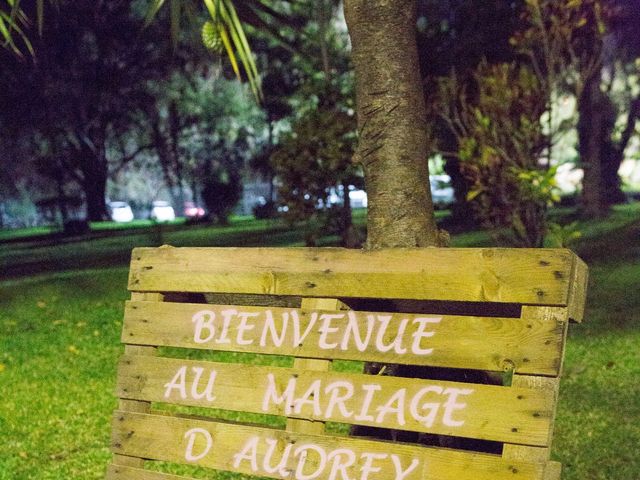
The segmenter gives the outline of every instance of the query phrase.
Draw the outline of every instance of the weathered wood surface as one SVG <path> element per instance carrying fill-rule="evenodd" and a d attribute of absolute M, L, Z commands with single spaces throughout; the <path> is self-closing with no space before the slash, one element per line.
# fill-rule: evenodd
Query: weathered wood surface
<path fill-rule="evenodd" d="M 186 478 L 142 469 L 147 459 L 195 465 L 260 477 L 297 479 L 496 480 L 559 480 L 561 465 L 549 460 L 549 456 L 568 320 L 582 320 L 588 276 L 585 264 L 568 249 L 397 249 L 368 252 L 341 249 L 195 248 L 134 249 L 129 281 L 133 301 L 127 303 L 122 339 L 126 346 L 120 365 L 117 392 L 121 404 L 114 417 L 112 450 L 115 458 L 107 473 L 107 480 L 190 480 Z M 480 370 L 513 372 L 512 387 L 331 372 L 331 359 L 339 359 Z M 324 434 L 324 422 L 328 421 L 503 442 L 502 456 Z M 521 313 L 520 318 L 345 311 L 341 298 L 356 307 L 364 299 L 428 301 L 421 306 L 393 301 L 397 308 L 422 313 L 425 305 L 501 303 L 506 317 Z M 286 430 L 150 412 L 151 402 L 287 416 Z M 257 366 L 155 356 L 157 346 L 294 356 L 293 368 Z M 165 293 L 177 303 L 191 297 L 178 292 L 213 294 L 220 304 L 165 303 Z M 264 307 L 226 305 L 227 301 L 242 303 L 241 297 Z M 495 311 L 453 309 L 463 313 Z"/>
<path fill-rule="evenodd" d="M 130 467 L 118 465 L 110 465 L 107 470 L 106 480 L 194 480 L 190 477 L 178 476 L 146 470 L 139 468 Z"/>
<path fill-rule="evenodd" d="M 544 480 L 560 480 L 562 471 L 562 463 L 551 461 L 546 464 L 544 475 Z"/>
<path fill-rule="evenodd" d="M 141 413 L 149 413 L 151 406 L 150 402 L 120 398 L 119 403 L 119 410 Z M 153 346 L 147 346 L 125 345 L 125 354 L 143 356 L 155 356 L 157 353 L 157 348 Z M 139 458 L 114 454 L 113 459 L 113 463 L 117 465 L 133 467 L 142 467 L 144 464 L 144 460 Z M 156 304 L 163 302 L 165 297 L 160 293 L 139 293 L 133 292 L 131 296 L 133 301 L 143 301 L 152 302 Z"/>
<path fill-rule="evenodd" d="M 526 304 L 567 306 L 570 299 L 570 285 L 578 260 L 571 251 L 560 249 L 457 249 L 453 248 L 397 249 L 366 251 L 341 249 L 275 248 L 138 248 L 133 251 L 129 283 L 131 291 L 172 291 L 245 293 L 339 298 L 346 297 L 519 303 Z"/>
<path fill-rule="evenodd" d="M 173 346 L 203 349 L 285 355 L 310 358 L 359 360 L 497 371 L 510 367 L 523 374 L 557 375 L 560 367 L 563 337 L 560 315 L 524 319 L 435 315 L 421 315 L 304 309 L 176 303 L 127 302 L 122 341 L 131 344 Z M 375 345 L 392 345 L 401 333 L 402 345 L 383 351 Z"/>
<path fill-rule="evenodd" d="M 114 412 L 112 443 L 114 452 L 151 459 L 190 464 L 216 469 L 272 478 L 329 478 L 333 469 L 338 469 L 333 478 L 339 478 L 340 468 L 351 478 L 376 478 L 414 480 L 543 480 L 545 464 L 502 460 L 499 456 L 462 452 L 403 444 L 324 435 L 313 435 L 202 420 L 155 415 Z M 368 469 L 371 476 L 364 476 L 363 469 Z"/>
<path fill-rule="evenodd" d="M 311 434 L 323 434 L 325 430 L 325 426 L 324 422 L 306 418 L 297 418 L 291 417 L 287 419 L 286 430 L 293 432 Z M 304 370 L 325 372 L 329 370 L 333 359 L 295 358 L 294 358 L 294 368 L 300 370 Z M 303 298 L 301 301 L 301 307 L 308 309 L 322 309 L 337 310 L 347 307 L 337 299 L 325 298 L 314 299 L 316 298 Z"/>
<path fill-rule="evenodd" d="M 568 318 L 577 322 L 581 322 L 583 318 L 586 302 L 586 297 L 588 285 L 588 266 L 576 255 L 572 270 L 570 286 L 568 308 Z"/>
<path fill-rule="evenodd" d="M 304 370 L 297 368 L 282 368 L 164 358 L 125 356 L 120 361 L 117 395 L 122 398 L 270 414 L 311 420 L 347 423 L 541 446 L 548 445 L 554 394 L 534 389 L 402 378 Z"/>
<path fill-rule="evenodd" d="M 529 388 L 534 389 L 540 392 L 545 392 L 552 399 L 551 403 L 552 407 L 549 412 L 550 428 L 548 432 L 547 446 L 542 448 L 530 446 L 516 445 L 509 443 L 505 443 L 503 449 L 503 458 L 510 460 L 522 460 L 546 462 L 550 459 L 550 447 L 552 443 L 560 381 L 560 371 L 556 377 L 545 377 L 533 375 L 524 375 L 517 373 L 513 374 L 512 387 Z M 557 320 L 565 340 L 568 329 L 568 314 L 567 309 L 552 307 L 544 307 L 526 306 L 522 308 L 521 319 L 525 321 L 553 318 Z M 557 469 L 550 468 L 548 474 L 553 478 Z M 561 362 L 559 370 L 563 368 Z M 561 358 L 565 357 L 562 351 Z M 561 346 L 565 346 L 564 340 Z"/>

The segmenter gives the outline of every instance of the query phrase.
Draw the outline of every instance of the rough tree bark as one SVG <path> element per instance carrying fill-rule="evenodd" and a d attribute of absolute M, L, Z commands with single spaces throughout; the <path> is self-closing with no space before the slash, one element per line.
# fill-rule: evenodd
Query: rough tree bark
<path fill-rule="evenodd" d="M 104 139 L 98 138 L 94 141 L 83 141 L 75 152 L 78 157 L 76 162 L 81 178 L 81 184 L 85 197 L 87 212 L 87 220 L 94 222 L 103 221 L 109 219 L 109 216 L 106 204 L 106 187 L 108 175 L 108 164 L 106 156 L 106 149 L 104 145 Z"/>
<path fill-rule="evenodd" d="M 599 218 L 606 215 L 607 209 L 603 196 L 601 168 L 603 112 L 602 108 L 604 96 L 599 87 L 600 78 L 599 74 L 594 76 L 586 83 L 578 104 L 579 112 L 578 132 L 579 140 L 579 154 L 584 173 L 582 184 L 583 188 L 581 202 L 584 215 L 590 218 Z"/>
<path fill-rule="evenodd" d="M 363 164 L 368 197 L 367 248 L 435 246 L 439 243 L 428 178 L 428 143 L 425 102 L 419 67 L 415 34 L 416 16 L 416 0 L 345 0 L 344 9 L 352 44 L 352 55 L 355 71 L 359 143 L 355 159 Z"/>
<path fill-rule="evenodd" d="M 429 181 L 427 116 L 418 60 L 416 40 L 416 0 L 345 0 L 344 9 L 352 44 L 352 56 L 355 72 L 359 143 L 354 160 L 363 164 L 368 199 L 367 236 L 366 249 L 442 246 L 447 243 L 447 235 L 438 231 L 435 221 Z M 420 368 L 367 363 L 364 371 L 373 374 L 384 374 L 418 378 L 422 375 Z M 413 435 L 398 431 L 355 426 L 352 434 L 407 441 L 416 441 Z M 392 311 L 409 311 L 400 301 L 386 306 Z M 439 443 L 439 439 L 424 439 L 425 443 Z"/>
<path fill-rule="evenodd" d="M 630 102 L 626 123 L 619 140 L 617 142 L 612 139 L 618 112 L 612 107 L 612 113 L 606 136 L 603 140 L 602 175 L 602 182 L 604 201 L 607 205 L 614 205 L 626 202 L 626 196 L 622 189 L 622 181 L 618 173 L 625 156 L 625 151 L 636 130 L 636 124 L 640 118 L 640 94 Z M 611 99 L 607 100 L 611 103 Z"/>
<path fill-rule="evenodd" d="M 618 112 L 607 95 L 600 88 L 600 72 L 589 79 L 579 100 L 579 118 L 578 127 L 580 156 L 584 171 L 582 199 L 582 208 L 584 215 L 590 218 L 597 218 L 605 216 L 612 205 L 624 202 L 626 199 L 618 172 L 624 158 L 624 153 L 635 131 L 636 122 L 640 117 L 640 95 L 630 102 L 627 122 L 619 140 L 615 141 L 613 137 Z"/>

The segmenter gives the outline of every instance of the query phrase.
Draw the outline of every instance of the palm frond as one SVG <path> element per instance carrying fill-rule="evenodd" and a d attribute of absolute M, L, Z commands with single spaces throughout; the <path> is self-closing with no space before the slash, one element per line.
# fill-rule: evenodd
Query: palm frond
<path fill-rule="evenodd" d="M 1 46 L 11 51 L 16 55 L 22 57 L 24 53 L 16 41 L 17 36 L 25 47 L 33 56 L 34 50 L 31 42 L 23 29 L 24 26 L 28 25 L 28 19 L 20 7 L 20 0 L 6 0 L 11 10 L 7 11 L 0 9 L 0 37 L 2 40 Z"/>
<path fill-rule="evenodd" d="M 232 68 L 237 77 L 240 78 L 240 73 L 238 65 L 232 45 L 229 36 L 229 34 L 224 26 L 222 26 L 219 31 L 220 31 L 220 35 L 224 46 L 232 66 Z"/>
<path fill-rule="evenodd" d="M 172 41 L 174 48 L 177 47 L 179 40 L 180 27 L 181 11 L 181 0 L 171 0 L 170 5 L 170 15 L 171 35 Z"/>
<path fill-rule="evenodd" d="M 211 18 L 210 21 L 219 34 L 232 66 L 233 71 L 240 80 L 241 76 L 239 65 L 241 64 L 252 91 L 257 100 L 261 100 L 262 94 L 257 67 L 248 41 L 244 31 L 243 25 L 238 16 L 232 0 L 203 0 Z"/>
<path fill-rule="evenodd" d="M 238 79 L 242 78 L 240 67 L 241 65 L 255 98 L 260 100 L 262 96 L 257 67 L 249 43 L 245 34 L 243 25 L 239 18 L 232 0 L 203 0 L 204 5 L 209 14 L 210 20 L 203 25 L 201 33 L 205 46 L 214 50 L 219 49 L 221 43 L 228 57 L 234 72 Z M 170 0 L 171 33 L 174 44 L 177 45 L 179 35 L 181 14 L 185 6 L 183 2 L 187 0 Z M 144 26 L 148 26 L 155 18 L 167 0 L 152 0 L 146 12 Z"/>
<path fill-rule="evenodd" d="M 37 0 L 36 5 L 36 17 L 38 32 L 40 36 L 42 36 L 44 23 L 44 0 Z"/>
<path fill-rule="evenodd" d="M 242 7 L 247 7 L 255 12 L 261 12 L 267 18 L 275 20 L 279 24 L 288 26 L 294 28 L 300 26 L 293 16 L 284 14 L 277 11 L 267 4 L 262 0 L 245 0 L 238 4 L 236 8 L 238 10 Z"/>
<path fill-rule="evenodd" d="M 220 2 L 220 0 L 203 0 L 204 3 L 207 9 L 212 20 L 215 22 L 218 20 L 218 14 L 219 8 L 217 8 L 217 4 L 218 6 Z"/>
<path fill-rule="evenodd" d="M 147 10 L 145 17 L 145 21 L 144 23 L 145 27 L 149 26 L 154 20 L 157 14 L 164 4 L 166 0 L 152 0 Z"/>

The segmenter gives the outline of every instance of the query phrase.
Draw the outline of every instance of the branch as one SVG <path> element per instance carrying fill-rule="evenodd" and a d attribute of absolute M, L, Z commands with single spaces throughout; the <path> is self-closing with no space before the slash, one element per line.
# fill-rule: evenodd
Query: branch
<path fill-rule="evenodd" d="M 132 152 L 128 154 L 124 154 L 124 146 L 122 149 L 122 155 L 120 159 L 120 163 L 118 165 L 110 174 L 116 174 L 120 172 L 123 168 L 137 157 L 141 153 L 145 151 L 150 150 L 154 148 L 154 144 L 147 144 L 138 147 L 137 149 Z"/>
<path fill-rule="evenodd" d="M 636 120 L 640 119 L 640 94 L 631 102 L 628 116 L 626 125 L 621 137 L 621 139 L 617 147 L 620 153 L 623 153 L 627 146 L 631 138 L 634 134 L 636 130 Z"/>

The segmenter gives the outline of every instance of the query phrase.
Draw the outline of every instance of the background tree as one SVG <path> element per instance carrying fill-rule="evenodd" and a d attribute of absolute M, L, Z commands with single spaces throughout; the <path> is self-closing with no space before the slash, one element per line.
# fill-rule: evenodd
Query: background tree
<path fill-rule="evenodd" d="M 473 98 L 458 82 L 455 76 L 441 83 L 441 93 L 445 101 L 440 106 L 441 114 L 457 137 L 458 150 L 455 154 L 460 160 L 460 170 L 471 186 L 467 197 L 482 225 L 494 231 L 498 238 L 511 245 L 530 247 L 541 247 L 547 230 L 546 215 L 547 208 L 554 199 L 553 180 L 555 171 L 539 160 L 549 147 L 541 119 L 548 106 L 547 99 L 550 93 L 536 75 L 526 67 L 511 63 L 491 65 L 483 63 L 476 69 Z"/>
<path fill-rule="evenodd" d="M 588 56 L 603 28 L 598 1 L 560 2 L 541 0 L 529 0 L 521 12 L 521 22 L 509 40 L 514 54 L 512 62 L 493 65 L 483 62 L 467 80 L 456 74 L 449 82 L 441 81 L 444 104 L 444 119 L 457 137 L 457 156 L 461 160 L 460 169 L 472 186 L 468 196 L 481 223 L 497 232 L 510 227 L 509 243 L 521 246 L 541 246 L 548 229 L 546 208 L 559 198 L 554 189 L 555 170 L 552 166 L 557 164 L 554 146 L 570 124 L 559 119 L 557 100 L 560 93 L 570 91 L 580 97 L 586 86 L 585 79 L 599 68 L 599 58 Z"/>
<path fill-rule="evenodd" d="M 0 137 L 0 181 L 0 228 L 14 227 L 29 227 L 37 225 L 38 217 L 35 206 L 30 199 L 30 194 L 32 190 L 42 191 L 49 195 L 50 182 L 45 181 L 38 175 L 35 164 L 31 160 L 31 152 L 22 143 L 22 139 L 16 135 L 12 135 L 12 130 L 0 122 L 0 130 L 6 133 Z"/>
<path fill-rule="evenodd" d="M 294 59 L 295 53 L 270 37 L 265 37 L 258 40 L 255 50 L 259 59 L 258 63 L 262 74 L 262 84 L 263 98 L 261 105 L 265 113 L 267 125 L 267 137 L 260 150 L 251 160 L 251 167 L 269 182 L 270 188 L 268 196 L 265 203 L 262 207 L 263 215 L 270 217 L 275 216 L 276 212 L 275 181 L 276 172 L 271 161 L 271 157 L 279 140 L 280 130 L 278 126 L 280 122 L 292 115 L 293 111 L 289 101 L 300 84 L 302 75 L 299 69 L 295 67 Z"/>
<path fill-rule="evenodd" d="M 344 246 L 353 246 L 358 240 L 354 238 L 349 197 L 349 187 L 361 184 L 361 177 L 357 168 L 351 164 L 355 141 L 355 119 L 348 112 L 337 110 L 334 105 L 319 105 L 317 109 L 308 111 L 304 116 L 297 120 L 291 132 L 281 142 L 271 157 L 281 184 L 279 190 L 282 202 L 286 205 L 288 218 L 293 221 L 308 220 L 318 223 L 320 229 L 326 231 L 326 226 L 340 234 Z M 332 205 L 330 198 L 340 192 L 342 203 Z M 307 244 L 314 245 L 318 231 L 307 238 Z"/>
<path fill-rule="evenodd" d="M 640 56 L 640 42 L 636 31 L 640 23 L 640 3 L 636 0 L 621 0 L 609 2 L 596 2 L 601 12 L 601 28 L 587 37 L 589 41 L 584 45 L 582 54 L 598 59 L 597 67 L 584 73 L 584 87 L 578 96 L 578 109 L 580 121 L 578 125 L 580 161 L 584 171 L 582 205 L 583 214 L 590 217 L 600 217 L 605 215 L 611 205 L 625 201 L 618 172 L 627 146 L 635 133 L 636 123 L 640 115 L 640 93 L 634 92 L 629 80 L 639 74 L 634 61 Z M 615 83 L 623 82 L 622 94 L 616 94 Z M 621 113 L 626 115 L 626 120 L 620 125 L 617 120 Z"/>
<path fill-rule="evenodd" d="M 130 161 L 143 146 L 138 144 L 131 149 L 120 141 L 134 123 L 134 116 L 146 98 L 144 94 L 144 81 L 161 77 L 166 73 L 168 46 L 159 30 L 148 30 L 141 36 L 139 32 L 141 18 L 125 2 L 110 3 L 86 1 L 60 2 L 57 9 L 53 9 L 43 28 L 41 36 L 32 41 L 39 53 L 38 62 L 19 61 L 8 55 L 3 59 L 3 69 L 0 75 L 0 86 L 6 94 L 0 114 L 23 135 L 43 136 L 53 155 L 54 150 L 62 165 L 83 190 L 89 219 L 93 221 L 106 219 L 107 215 L 105 200 L 106 185 L 111 163 Z"/>
<path fill-rule="evenodd" d="M 253 100 L 248 89 L 235 80 L 226 80 L 217 69 L 205 69 L 185 83 L 180 91 L 178 113 L 184 119 L 185 127 L 179 134 L 179 146 L 184 164 L 183 171 L 184 177 L 190 188 L 193 201 L 198 201 L 200 196 L 206 202 L 213 221 L 225 223 L 231 210 L 238 202 L 242 184 L 246 179 L 250 161 L 267 135 L 267 128 L 263 114 Z M 211 182 L 231 187 L 228 195 L 223 195 L 225 201 L 216 198 L 210 187 Z"/>
<path fill-rule="evenodd" d="M 418 0 L 417 38 L 420 64 L 425 90 L 425 100 L 429 111 L 437 114 L 428 116 L 432 132 L 430 148 L 434 152 L 438 150 L 444 161 L 443 166 L 444 172 L 450 176 L 455 197 L 450 216 L 446 221 L 446 228 L 464 228 L 474 223 L 474 216 L 469 214 L 467 196 L 470 186 L 462 174 L 458 156 L 449 153 L 458 150 L 457 137 L 433 106 L 437 99 L 435 92 L 440 79 L 448 77 L 454 69 L 459 82 L 463 84 L 472 83 L 475 70 L 482 61 L 492 64 L 514 61 L 516 55 L 509 41 L 521 23 L 520 14 L 524 6 L 524 1 L 498 0 L 478 2 L 474 0 Z M 433 144 L 437 140 L 438 147 Z"/>
<path fill-rule="evenodd" d="M 338 2 L 323 0 L 314 4 L 314 9 L 299 7 L 301 17 L 305 19 L 305 25 L 296 44 L 297 52 L 290 60 L 290 66 L 296 74 L 292 83 L 298 87 L 289 100 L 289 109 L 297 113 L 290 118 L 291 131 L 280 135 L 279 143 L 273 150 L 271 161 L 278 179 L 280 200 L 285 204 L 290 221 L 309 220 L 308 225 L 315 225 L 315 230 L 309 234 L 307 240 L 309 244 L 315 244 L 315 238 L 320 231 L 328 229 L 339 234 L 343 245 L 354 246 L 359 244 L 352 222 L 349 189 L 362 186 L 362 174 L 351 163 L 356 137 L 353 110 L 353 78 L 349 73 L 346 31 L 340 31 L 332 21 L 338 13 Z"/>

